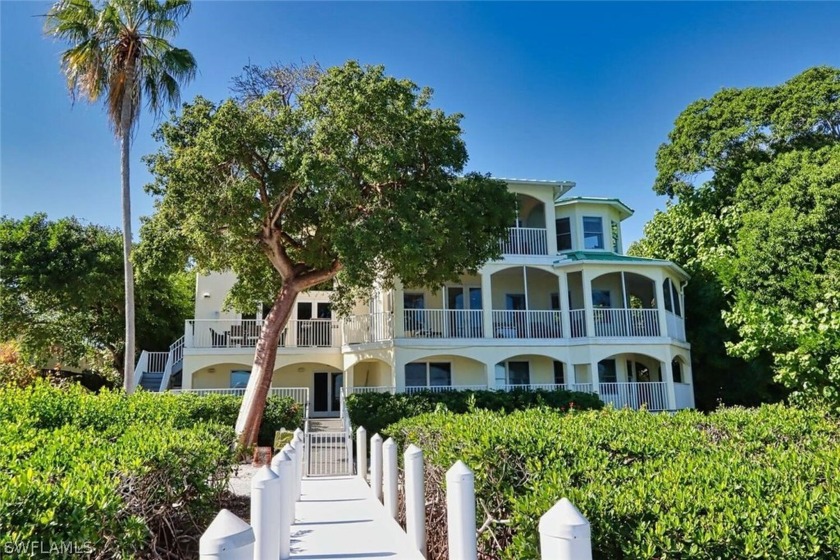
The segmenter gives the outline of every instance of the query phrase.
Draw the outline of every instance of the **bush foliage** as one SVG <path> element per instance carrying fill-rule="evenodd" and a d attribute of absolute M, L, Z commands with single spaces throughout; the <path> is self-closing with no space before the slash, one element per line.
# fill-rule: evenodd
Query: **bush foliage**
<path fill-rule="evenodd" d="M 840 559 L 840 493 L 836 484 L 840 466 L 840 426 L 835 418 L 821 412 L 767 405 L 759 409 L 722 409 L 710 415 L 685 410 L 674 415 L 610 410 L 562 414 L 546 410 L 527 410 L 506 415 L 483 411 L 462 415 L 435 412 L 404 420 L 385 431 L 403 444 L 415 443 L 425 451 L 429 520 L 442 519 L 444 471 L 461 459 L 475 472 L 478 524 L 489 528 L 481 533 L 479 548 L 487 558 L 538 558 L 538 519 L 562 497 L 568 497 L 591 522 L 595 559 L 658 559 L 703 560 L 726 559 Z M 429 537 L 430 559 L 446 557 L 445 533 L 431 531 Z"/>
<path fill-rule="evenodd" d="M 42 381 L 24 389 L 11 387 L 0 390 L 0 549 L 6 558 L 71 557 L 70 552 L 84 552 L 95 558 L 112 558 L 194 556 L 196 539 L 219 509 L 219 500 L 234 466 L 234 425 L 240 399 L 236 397 L 138 393 L 130 397 L 120 392 L 91 393 L 80 387 L 55 388 Z M 273 398 L 267 408 L 265 426 L 292 427 L 300 422 L 301 410 L 291 399 Z M 61 551 L 49 548 L 58 543 L 77 547 Z"/>
<path fill-rule="evenodd" d="M 439 392 L 425 391 L 413 393 L 353 393 L 346 398 L 346 405 L 353 427 L 364 426 L 369 434 L 383 433 L 386 427 L 403 419 L 438 410 L 446 410 L 456 413 L 464 413 L 478 409 L 509 412 L 537 407 L 546 407 L 558 410 L 581 409 L 599 409 L 604 405 L 596 395 L 589 393 L 572 392 L 563 390 L 524 390 L 498 391 L 451 391 Z"/>

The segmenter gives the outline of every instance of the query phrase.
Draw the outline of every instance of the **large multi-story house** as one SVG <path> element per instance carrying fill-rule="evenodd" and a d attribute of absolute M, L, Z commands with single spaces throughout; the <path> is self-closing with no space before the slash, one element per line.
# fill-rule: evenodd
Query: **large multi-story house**
<path fill-rule="evenodd" d="M 617 199 L 566 196 L 573 182 L 506 180 L 510 191 L 517 195 L 517 219 L 501 243 L 502 259 L 486 263 L 475 276 L 465 276 L 434 291 L 400 285 L 390 290 L 371 290 L 370 301 L 360 302 L 349 317 L 336 317 L 331 308 L 329 292 L 313 291 L 300 295 L 279 344 L 272 383 L 274 392 L 291 395 L 308 404 L 311 416 L 338 414 L 341 389 L 345 392 L 523 388 L 566 388 L 597 393 L 606 402 L 622 407 L 673 410 L 694 406 L 690 350 L 685 334 L 683 289 L 689 276 L 673 262 L 627 256 L 622 251 L 621 224 L 633 211 Z M 142 353 L 134 376 L 146 388 L 235 393 L 246 386 L 265 309 L 240 314 L 224 310 L 224 300 L 235 279 L 231 273 L 196 277 L 195 317 L 186 322 L 184 336 L 166 353 Z"/>

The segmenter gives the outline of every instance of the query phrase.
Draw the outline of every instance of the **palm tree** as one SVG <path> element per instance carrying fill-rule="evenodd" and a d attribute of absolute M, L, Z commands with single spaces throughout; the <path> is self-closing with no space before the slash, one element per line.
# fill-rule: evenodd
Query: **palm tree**
<path fill-rule="evenodd" d="M 133 365 L 135 350 L 134 285 L 131 257 L 132 234 L 131 229 L 129 154 L 132 132 L 137 123 L 144 96 L 148 108 L 158 117 L 166 107 L 179 104 L 180 84 L 190 81 L 196 74 L 196 61 L 189 51 L 174 47 L 169 41 L 178 31 L 180 21 L 189 14 L 191 6 L 190 0 L 106 0 L 94 3 L 90 0 L 61 0 L 52 6 L 46 16 L 45 33 L 66 42 L 71 46 L 61 54 L 62 67 L 73 100 L 80 96 L 93 103 L 104 96 L 109 121 L 121 145 L 121 157 L 125 300 L 125 322 L 124 387 L 128 393 L 134 390 Z"/>

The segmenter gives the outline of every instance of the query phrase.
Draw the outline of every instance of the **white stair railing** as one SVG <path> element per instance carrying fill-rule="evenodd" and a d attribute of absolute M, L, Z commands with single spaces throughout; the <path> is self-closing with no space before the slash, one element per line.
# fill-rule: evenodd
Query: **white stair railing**
<path fill-rule="evenodd" d="M 183 360 L 183 353 L 185 338 L 183 335 L 170 346 L 159 390 L 164 392 L 168 389 L 172 373 L 176 364 Z"/>
<path fill-rule="evenodd" d="M 143 350 L 140 355 L 137 362 L 133 375 L 133 386 L 135 390 L 139 386 L 143 373 L 147 370 L 148 366 L 149 358 L 149 351 Z"/>

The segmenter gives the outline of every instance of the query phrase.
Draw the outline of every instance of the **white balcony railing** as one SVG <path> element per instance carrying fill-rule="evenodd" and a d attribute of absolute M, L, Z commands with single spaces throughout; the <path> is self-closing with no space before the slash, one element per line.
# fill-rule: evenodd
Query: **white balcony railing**
<path fill-rule="evenodd" d="M 309 401 L 309 388 L 305 387 L 271 387 L 269 391 L 269 396 L 283 396 L 290 397 L 300 404 L 304 405 L 308 405 Z M 243 396 L 245 392 L 245 388 L 215 388 L 211 389 L 174 389 L 170 392 L 177 393 L 191 393 L 199 396 L 216 395 Z"/>
<path fill-rule="evenodd" d="M 548 255 L 547 232 L 546 228 L 526 228 L 514 227 L 508 229 L 508 238 L 500 240 L 500 250 L 503 255 Z"/>
<path fill-rule="evenodd" d="M 411 394 L 423 392 L 432 392 L 436 393 L 458 391 L 471 391 L 488 390 L 488 387 L 485 383 L 484 385 L 449 385 L 427 386 L 409 386 L 405 387 L 405 393 Z"/>
<path fill-rule="evenodd" d="M 403 324 L 405 337 L 410 338 L 483 338 L 483 310 L 420 309 L 405 309 L 403 313 Z"/>
<path fill-rule="evenodd" d="M 667 327 L 667 332 L 668 336 L 677 340 L 685 341 L 686 339 L 684 318 L 676 315 L 672 312 L 666 310 L 665 312 Z"/>
<path fill-rule="evenodd" d="M 254 348 L 259 339 L 264 321 L 256 320 L 188 320 L 187 325 L 187 335 L 186 346 L 193 348 Z M 281 334 L 278 346 L 291 348 L 298 347 L 339 347 L 341 343 L 340 336 L 339 321 L 327 319 L 315 319 L 313 320 L 290 320 Z"/>
<path fill-rule="evenodd" d="M 571 338 L 579 338 L 587 336 L 585 309 L 576 309 L 570 311 L 570 318 Z"/>
<path fill-rule="evenodd" d="M 510 311 L 492 311 L 493 329 L 493 338 L 562 338 L 563 336 L 560 311 L 544 310 L 514 310 Z"/>
<path fill-rule="evenodd" d="M 616 409 L 629 408 L 637 410 L 644 407 L 652 411 L 668 410 L 666 382 L 619 382 L 615 383 L 600 383 L 600 399 L 608 404 L 612 404 Z"/>
<path fill-rule="evenodd" d="M 364 315 L 354 315 L 346 318 L 343 323 L 343 328 L 344 344 L 359 344 L 385 341 L 393 339 L 393 314 L 381 312 Z"/>
<path fill-rule="evenodd" d="M 657 309 L 594 309 L 595 336 L 600 337 L 660 337 L 660 330 L 658 313 Z"/>
<path fill-rule="evenodd" d="M 592 393 L 592 383 L 567 383 L 565 384 L 508 384 L 497 387 L 497 390 L 509 391 L 514 390 L 545 390 L 549 391 L 558 390 L 562 390 Z"/>

